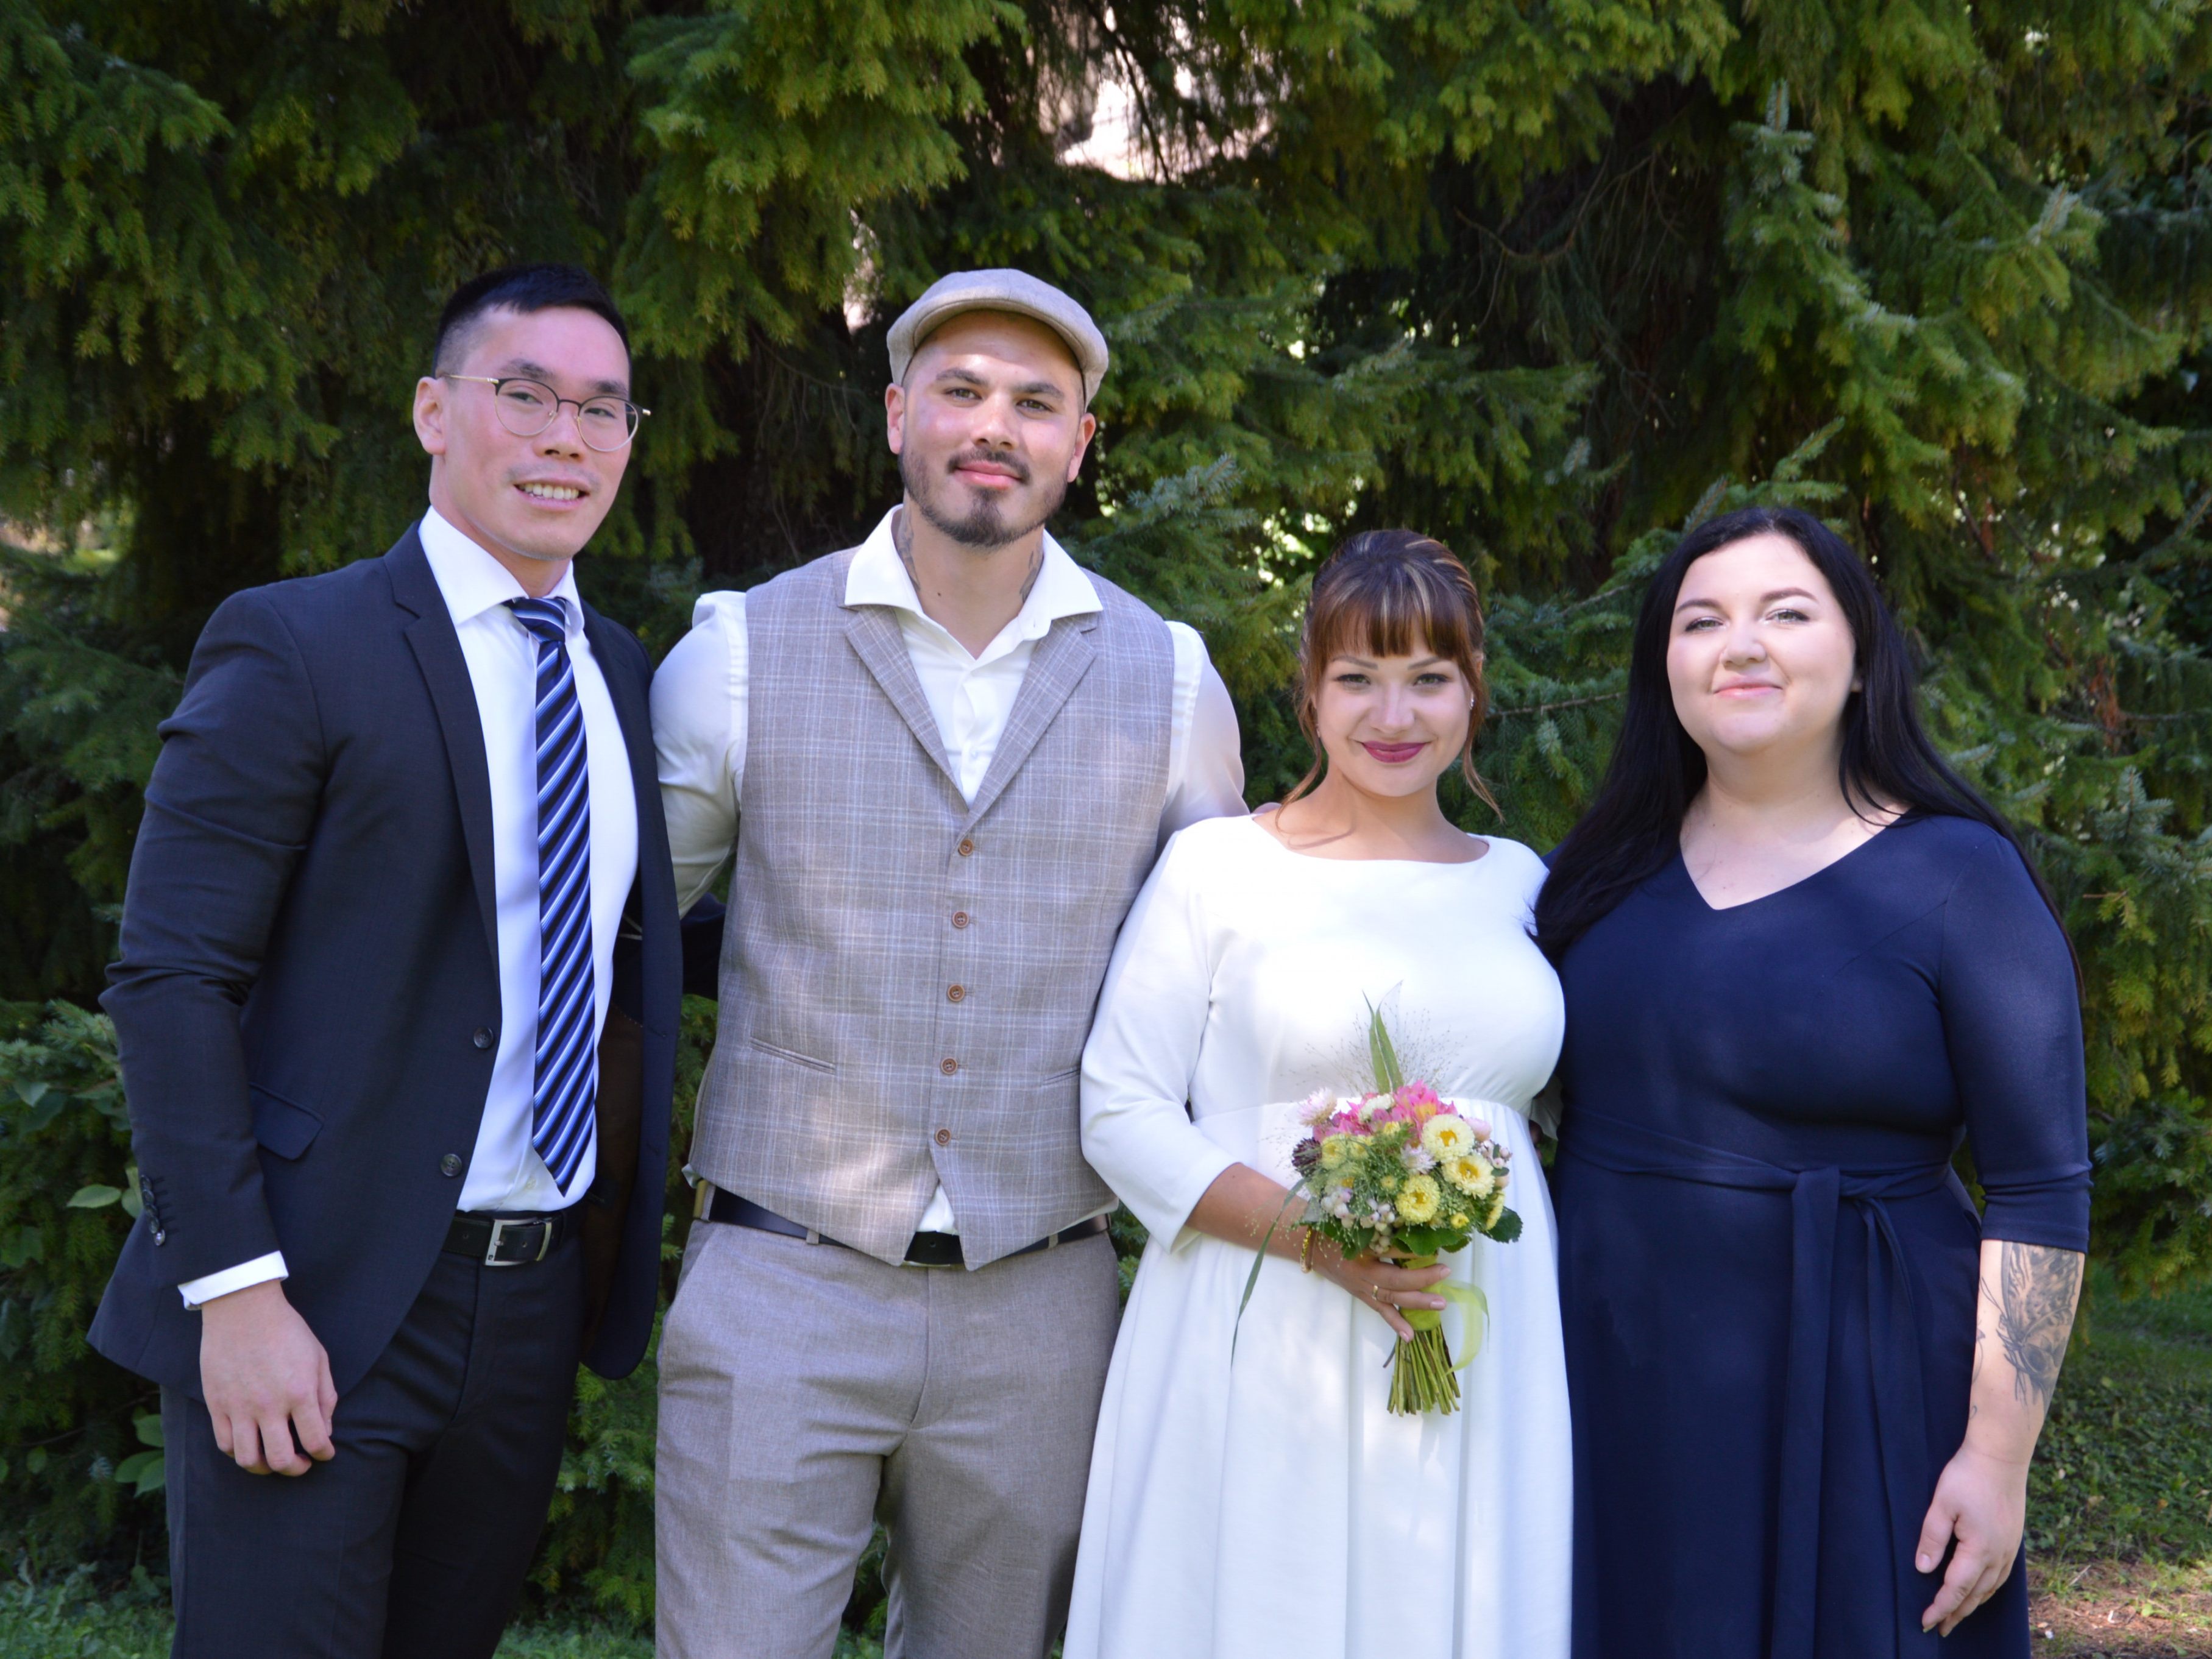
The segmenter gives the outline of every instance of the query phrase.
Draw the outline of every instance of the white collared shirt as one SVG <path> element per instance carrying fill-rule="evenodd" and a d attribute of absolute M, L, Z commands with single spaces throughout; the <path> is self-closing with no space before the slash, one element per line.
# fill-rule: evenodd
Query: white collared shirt
<path fill-rule="evenodd" d="M 707 892 L 735 848 L 747 741 L 748 647 L 743 592 L 716 592 L 698 599 L 691 630 L 672 651 L 654 678 L 652 702 L 662 795 L 682 911 Z M 1103 609 L 1091 579 L 1048 532 L 1036 580 L 1015 617 L 977 654 L 926 613 L 894 544 L 895 507 L 858 549 L 847 574 L 845 603 L 892 608 L 963 795 L 972 800 L 1004 736 L 1035 647 L 1058 618 Z M 1240 742 L 1233 704 L 1195 629 L 1169 621 L 1174 657 L 1168 791 L 1160 823 L 1160 842 L 1190 823 L 1245 811 Z M 955 1231 L 951 1206 L 940 1187 L 921 1224 L 925 1231 Z"/>
<path fill-rule="evenodd" d="M 526 592 L 508 571 L 432 509 L 419 526 L 422 546 L 459 637 L 483 738 L 490 788 L 501 1006 L 498 1042 L 475 1146 L 456 1204 L 461 1211 L 546 1212 L 562 1209 L 587 1191 L 596 1172 L 596 1138 L 591 1139 L 566 1192 L 560 1188 L 532 1145 L 540 939 L 537 838 L 536 641 L 506 604 Z M 580 601 L 570 568 L 550 595 L 564 611 L 574 685 L 585 729 L 591 817 L 590 880 L 596 1018 L 603 1028 L 611 992 L 613 947 L 637 868 L 636 804 L 626 746 L 606 683 L 585 634 Z M 286 1273 L 280 1251 L 180 1285 L 187 1307 Z"/>

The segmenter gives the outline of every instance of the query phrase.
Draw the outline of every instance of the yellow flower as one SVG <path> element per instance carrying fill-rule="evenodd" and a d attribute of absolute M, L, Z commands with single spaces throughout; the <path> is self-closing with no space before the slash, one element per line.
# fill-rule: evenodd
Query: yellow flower
<path fill-rule="evenodd" d="M 1455 1228 L 1466 1228 L 1471 1224 L 1471 1218 L 1464 1212 L 1455 1212 L 1449 1218 L 1449 1224 Z"/>
<path fill-rule="evenodd" d="M 1396 1195 L 1395 1206 L 1401 1219 L 1415 1224 L 1425 1224 L 1434 1218 L 1440 1206 L 1441 1192 L 1434 1179 L 1426 1174 L 1417 1174 L 1406 1180 Z"/>
<path fill-rule="evenodd" d="M 1494 1182 L 1491 1167 L 1480 1158 L 1469 1154 L 1452 1158 L 1443 1162 L 1440 1166 L 1445 1177 L 1453 1186 L 1474 1199 L 1480 1200 L 1490 1192 Z"/>
<path fill-rule="evenodd" d="M 1470 1152 L 1474 1145 L 1472 1131 L 1464 1119 L 1453 1115 L 1439 1115 L 1428 1120 L 1421 1133 L 1421 1146 L 1437 1162 L 1442 1163 Z"/>
<path fill-rule="evenodd" d="M 1395 1194 L 1400 1191 L 1400 1182 L 1395 1176 L 1385 1175 L 1382 1178 L 1380 1183 L 1385 1192 Z"/>
<path fill-rule="evenodd" d="M 1320 1155 L 1322 1167 L 1333 1170 L 1343 1164 L 1352 1152 L 1352 1138 L 1341 1133 L 1329 1134 L 1322 1140 Z"/>

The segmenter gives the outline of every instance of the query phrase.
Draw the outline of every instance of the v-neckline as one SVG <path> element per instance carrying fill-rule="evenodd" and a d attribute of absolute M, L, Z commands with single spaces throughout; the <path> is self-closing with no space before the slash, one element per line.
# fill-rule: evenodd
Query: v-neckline
<path fill-rule="evenodd" d="M 1795 892 L 1856 857 L 1912 816 L 1905 812 L 1840 855 L 1784 886 L 1729 906 L 1715 906 L 1706 896 L 1688 868 L 1686 857 L 1677 842 L 1674 861 L 1695 901 L 1710 915 L 1717 917 L 1734 914 Z"/>

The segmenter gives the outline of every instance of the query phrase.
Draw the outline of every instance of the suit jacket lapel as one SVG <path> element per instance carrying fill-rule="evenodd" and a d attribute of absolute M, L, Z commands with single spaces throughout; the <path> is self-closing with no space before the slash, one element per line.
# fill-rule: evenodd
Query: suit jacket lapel
<path fill-rule="evenodd" d="M 588 605 L 583 607 L 586 635 L 607 688 L 623 736 L 635 797 L 641 870 L 667 861 L 663 823 L 659 808 L 657 765 L 647 691 L 629 670 L 629 647 L 605 620 Z"/>
<path fill-rule="evenodd" d="M 1003 793 L 1095 660 L 1097 647 L 1091 636 L 1098 622 L 1098 612 L 1085 612 L 1058 618 L 1034 650 L 1005 732 L 969 810 L 968 823 L 972 827 Z"/>
<path fill-rule="evenodd" d="M 918 743 L 957 790 L 958 781 L 947 756 L 941 731 L 922 690 L 895 613 L 886 606 L 866 605 L 855 607 L 845 631 L 852 647 L 910 728 Z"/>
<path fill-rule="evenodd" d="M 471 679 L 451 615 L 422 549 L 417 532 L 412 528 L 386 556 L 396 601 L 416 617 L 404 630 L 426 684 L 441 729 L 486 941 L 495 970 L 499 962 L 491 799 L 484 741 Z"/>

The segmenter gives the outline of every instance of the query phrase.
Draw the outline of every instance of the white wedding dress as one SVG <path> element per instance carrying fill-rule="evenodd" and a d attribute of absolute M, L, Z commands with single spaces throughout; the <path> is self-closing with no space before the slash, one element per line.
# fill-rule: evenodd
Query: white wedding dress
<path fill-rule="evenodd" d="M 1544 868 L 1528 848 L 1498 838 L 1471 865 L 1332 860 L 1295 854 L 1249 817 L 1195 824 L 1176 836 L 1134 905 L 1114 956 L 1085 1060 L 1082 1102 L 1085 1156 L 1152 1232 L 1120 1331 L 1103 1402 L 1075 1579 L 1065 1659 L 1565 1659 L 1569 1647 L 1571 1478 L 1553 1212 L 1525 1114 L 1553 1067 L 1564 1024 L 1559 982 L 1524 931 Z M 1295 1261 L 1270 1256 L 1237 1330 L 1252 1250 L 1186 1230 L 1188 1212 L 1221 1170 L 1241 1161 L 1287 1183 L 1304 1096 L 1369 1087 L 1369 1002 L 1382 1007 L 1405 1069 L 1486 1118 L 1514 1156 L 1509 1197 L 1526 1231 L 1507 1246 L 1481 1239 L 1445 1261 L 1488 1296 L 1489 1325 L 1453 1416 L 1400 1417 L 1386 1412 L 1393 1336 L 1378 1315 Z M 1444 1316 L 1455 1356 L 1465 1358 L 1464 1319 Z"/>

